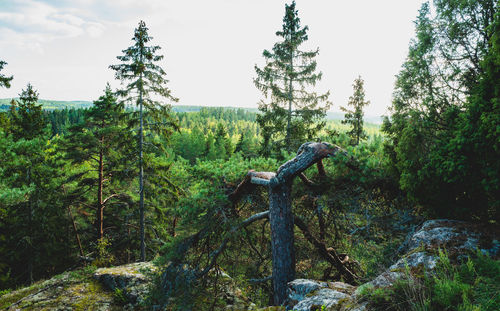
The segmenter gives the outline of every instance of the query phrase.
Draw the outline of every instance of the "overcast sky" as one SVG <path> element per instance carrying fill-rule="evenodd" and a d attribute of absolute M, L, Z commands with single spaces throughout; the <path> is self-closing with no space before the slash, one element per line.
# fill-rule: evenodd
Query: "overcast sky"
<path fill-rule="evenodd" d="M 11 89 L 0 89 L 0 98 L 15 97 L 30 81 L 44 99 L 67 100 L 93 100 L 100 97 L 108 80 L 114 88 L 119 86 L 108 66 L 117 63 L 116 56 L 131 43 L 132 33 L 141 18 L 145 21 L 155 44 L 160 45 L 165 58 L 162 64 L 170 81 L 169 86 L 182 105 L 198 105 L 256 107 L 261 95 L 252 82 L 255 75 L 254 64 L 263 65 L 262 50 L 271 48 L 277 40 L 275 32 L 281 28 L 285 1 L 279 0 L 102 0 L 0 0 L 0 59 L 9 63 L 1 73 L 15 75 Z M 334 111 L 346 103 L 352 92 L 352 81 L 360 74 L 364 80 L 367 99 L 371 101 L 366 114 L 373 115 L 384 114 L 391 101 L 394 78 L 406 56 L 409 42 L 414 33 L 414 22 L 423 0 L 296 0 L 302 25 L 309 25 L 309 40 L 304 48 L 308 49 L 319 47 L 318 67 L 323 73 L 323 80 L 317 85 L 318 91 L 330 90 Z"/>

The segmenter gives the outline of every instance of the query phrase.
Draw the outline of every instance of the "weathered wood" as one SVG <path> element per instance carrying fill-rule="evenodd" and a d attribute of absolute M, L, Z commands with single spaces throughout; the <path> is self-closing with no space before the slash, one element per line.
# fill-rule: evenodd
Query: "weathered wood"
<path fill-rule="evenodd" d="M 271 234 L 272 260 L 273 290 L 274 304 L 281 305 L 286 298 L 287 284 L 295 278 L 295 255 L 294 248 L 293 219 L 291 199 L 291 180 L 290 182 L 274 184 L 269 187 L 269 197 L 270 215 L 269 215 Z"/>
<path fill-rule="evenodd" d="M 267 179 L 265 179 L 257 177 L 253 177 L 251 178 L 251 182 L 252 184 L 268 186 L 269 184 L 269 180 Z"/>
<path fill-rule="evenodd" d="M 263 180 L 269 180 L 275 176 L 275 172 L 257 172 L 253 170 L 250 170 L 240 184 L 236 188 L 228 197 L 233 203 L 238 201 L 244 194 L 252 191 L 256 184 L 268 186 Z M 262 181 L 262 183 L 252 183 L 252 177 L 256 181 Z"/>
<path fill-rule="evenodd" d="M 274 305 L 282 305 L 286 299 L 287 283 L 295 278 L 295 263 L 294 240 L 293 230 L 294 226 L 294 219 L 292 211 L 291 198 L 291 189 L 294 177 L 298 176 L 309 186 L 314 184 L 302 173 L 308 168 L 318 162 L 318 170 L 320 175 L 325 173 L 323 165 L 319 162 L 324 158 L 333 156 L 342 150 L 338 147 L 324 142 L 309 142 L 304 144 L 298 149 L 297 156 L 280 166 L 276 174 L 269 172 L 257 172 L 250 170 L 244 179 L 229 196 L 230 199 L 233 203 L 239 200 L 241 196 L 250 191 L 257 185 L 267 186 L 269 193 L 269 214 L 271 234 L 272 256 L 272 262 L 273 266 L 272 273 L 274 296 Z"/>

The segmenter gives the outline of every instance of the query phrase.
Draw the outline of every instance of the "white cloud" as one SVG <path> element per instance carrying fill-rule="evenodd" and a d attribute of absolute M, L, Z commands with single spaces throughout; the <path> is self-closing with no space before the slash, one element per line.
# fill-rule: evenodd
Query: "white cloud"
<path fill-rule="evenodd" d="M 11 46 L 23 47 L 42 52 L 44 43 L 57 39 L 71 38 L 86 35 L 93 37 L 97 37 L 103 33 L 105 26 L 101 23 L 91 20 L 87 20 L 83 17 L 78 15 L 78 10 L 52 6 L 46 3 L 32 0 L 25 0 L 17 2 L 9 11 L 0 13 L 0 46 Z"/>

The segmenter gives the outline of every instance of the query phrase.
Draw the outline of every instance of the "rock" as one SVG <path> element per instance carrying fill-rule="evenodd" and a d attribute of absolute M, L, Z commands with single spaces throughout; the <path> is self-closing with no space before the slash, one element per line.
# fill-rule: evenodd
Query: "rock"
<path fill-rule="evenodd" d="M 358 303 L 357 299 L 361 288 L 370 286 L 375 288 L 392 286 L 396 280 L 404 276 L 408 267 L 411 272 L 419 271 L 432 272 L 437 265 L 439 249 L 446 250 L 451 260 L 459 260 L 477 249 L 494 257 L 500 255 L 500 243 L 497 238 L 498 230 L 488 230 L 466 222 L 442 219 L 426 221 L 410 236 L 401 248 L 406 253 L 401 258 L 384 272 L 371 281 L 356 288 L 348 284 L 337 282 L 326 282 L 302 279 L 298 279 L 289 283 L 289 291 L 288 304 L 297 310 L 314 310 L 322 305 L 333 310 L 350 311 L 368 311 L 368 303 Z"/>
<path fill-rule="evenodd" d="M 317 291 L 312 295 L 302 300 L 297 304 L 293 308 L 293 310 L 301 311 L 320 310 L 321 307 L 324 306 L 328 308 L 339 305 L 341 300 L 349 300 L 350 296 L 347 294 L 334 290 L 326 288 L 322 288 Z"/>
<path fill-rule="evenodd" d="M 497 256 L 500 250 L 500 244 L 497 238 L 498 230 L 485 230 L 486 228 L 466 222 L 442 219 L 430 220 L 423 223 L 419 230 L 412 235 L 406 246 L 406 253 L 409 253 L 418 248 L 423 248 L 426 250 L 436 250 L 439 248 L 445 248 L 450 253 L 465 253 L 470 251 L 474 252 L 478 249 L 492 256 Z"/>
<path fill-rule="evenodd" d="M 392 286 L 395 281 L 400 278 L 404 275 L 402 272 L 390 271 L 385 271 L 373 280 L 367 283 L 363 284 L 364 285 L 371 285 L 375 287 L 385 287 Z M 355 291 L 356 295 L 359 294 L 359 289 L 361 286 Z"/>
<path fill-rule="evenodd" d="M 321 288 L 327 288 L 328 286 L 326 282 L 304 279 L 297 279 L 288 283 L 288 303 L 294 305 L 298 302 L 303 300 L 308 294 Z"/>
<path fill-rule="evenodd" d="M 354 286 L 340 282 L 327 282 L 304 279 L 297 279 L 288 283 L 288 292 L 287 305 L 298 311 L 305 310 L 317 310 L 315 309 L 322 306 L 329 307 L 340 306 L 341 302 L 350 301 L 350 296 L 356 288 Z"/>
<path fill-rule="evenodd" d="M 438 258 L 434 255 L 430 255 L 424 252 L 414 252 L 407 256 L 398 260 L 396 263 L 389 267 L 389 271 L 398 270 L 404 270 L 406 266 L 411 267 L 415 267 L 422 266 L 429 270 L 434 269 L 437 263 Z"/>
<path fill-rule="evenodd" d="M 113 292 L 119 289 L 126 298 L 127 298 L 129 303 L 136 304 L 142 302 L 148 289 L 148 283 L 151 282 L 152 274 L 156 269 L 154 265 L 150 262 L 140 262 L 114 267 L 97 269 L 92 276 L 104 285 L 108 289 Z"/>
<path fill-rule="evenodd" d="M 0 297 L 0 309 L 9 310 L 104 310 L 122 310 L 121 306 L 115 303 L 113 293 L 106 291 L 98 282 L 94 280 L 82 270 L 77 270 L 63 273 L 48 280 L 37 282 L 30 286 L 11 292 Z"/>

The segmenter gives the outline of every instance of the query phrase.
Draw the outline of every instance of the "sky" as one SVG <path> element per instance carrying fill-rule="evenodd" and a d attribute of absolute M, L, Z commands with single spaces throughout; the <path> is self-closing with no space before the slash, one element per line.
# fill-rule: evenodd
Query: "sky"
<path fill-rule="evenodd" d="M 172 94 L 180 99 L 179 105 L 255 107 L 263 95 L 254 87 L 255 65 L 264 65 L 263 50 L 271 48 L 278 39 L 274 33 L 281 29 L 286 1 L 277 0 L 42 0 L 0 0 L 0 60 L 8 62 L 1 73 L 15 76 L 10 89 L 0 89 L 0 98 L 16 97 L 30 82 L 43 99 L 62 100 L 96 100 L 102 93 L 108 81 L 114 89 L 121 85 L 108 65 L 119 63 L 116 57 L 130 45 L 134 30 L 140 20 L 145 20 L 154 44 L 163 47 L 160 51 L 165 57 L 161 64 L 166 72 Z M 315 86 L 318 92 L 330 91 L 334 111 L 347 104 L 355 77 L 361 76 L 365 82 L 366 98 L 371 101 L 365 113 L 372 116 L 386 114 L 391 101 L 395 78 L 407 54 L 409 43 L 414 34 L 414 21 L 423 0 L 296 0 L 301 24 L 309 27 L 309 40 L 302 46 L 304 50 L 319 48 L 318 69 L 323 72 L 323 79 Z"/>

